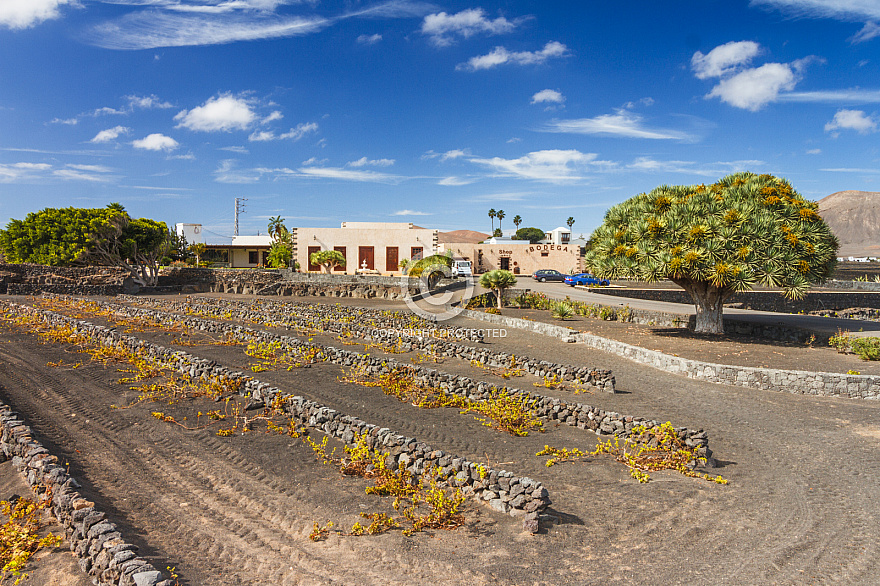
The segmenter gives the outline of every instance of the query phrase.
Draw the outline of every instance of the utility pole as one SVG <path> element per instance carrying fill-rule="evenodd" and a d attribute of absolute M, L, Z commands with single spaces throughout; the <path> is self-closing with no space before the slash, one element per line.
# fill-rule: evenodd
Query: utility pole
<path fill-rule="evenodd" d="M 234 227 L 234 236 L 239 236 L 239 214 L 244 213 L 245 209 L 245 204 L 242 202 L 248 201 L 247 198 L 235 198 L 235 204 Z"/>

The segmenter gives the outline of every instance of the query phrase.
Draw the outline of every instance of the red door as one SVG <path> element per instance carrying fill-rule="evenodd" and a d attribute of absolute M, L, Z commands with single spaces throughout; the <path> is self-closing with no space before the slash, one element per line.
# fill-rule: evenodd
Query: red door
<path fill-rule="evenodd" d="M 386 247 L 386 271 L 393 272 L 398 270 L 398 264 L 399 260 L 398 247 Z"/>
<path fill-rule="evenodd" d="M 357 269 L 367 268 L 365 269 L 374 269 L 374 247 L 370 246 L 359 246 L 358 263 Z"/>
<path fill-rule="evenodd" d="M 311 261 L 311 256 L 313 253 L 321 251 L 321 246 L 308 246 L 308 271 L 313 272 L 321 271 L 321 266 L 317 264 L 313 264 Z"/>

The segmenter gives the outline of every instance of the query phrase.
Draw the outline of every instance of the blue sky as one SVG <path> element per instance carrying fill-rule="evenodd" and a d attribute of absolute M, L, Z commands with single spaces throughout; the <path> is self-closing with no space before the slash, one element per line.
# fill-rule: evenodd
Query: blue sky
<path fill-rule="evenodd" d="M 550 229 L 575 217 L 574 232 L 587 234 L 600 224 L 606 208 L 658 185 L 707 183 L 738 169 L 783 176 L 811 200 L 845 189 L 880 191 L 880 3 L 875 0 L 742 0 L 486 2 L 259 0 L 0 0 L 0 224 L 46 207 L 98 207 L 120 201 L 133 216 L 205 225 L 211 242 L 232 234 L 234 198 L 248 198 L 239 233 L 264 233 L 270 216 L 282 215 L 290 226 L 338 226 L 341 221 L 410 221 L 429 228 L 489 230 L 488 209 L 505 210 L 504 228 L 519 214 L 524 225 Z"/>

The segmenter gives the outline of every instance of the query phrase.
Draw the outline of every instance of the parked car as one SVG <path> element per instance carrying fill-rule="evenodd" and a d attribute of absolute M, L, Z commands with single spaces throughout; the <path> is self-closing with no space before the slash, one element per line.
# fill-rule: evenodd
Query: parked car
<path fill-rule="evenodd" d="M 473 276 L 472 269 L 472 265 L 471 261 L 466 261 L 454 260 L 452 266 L 452 276 L 456 278 L 460 276 L 467 277 Z"/>
<path fill-rule="evenodd" d="M 562 282 L 567 275 L 556 270 L 551 269 L 537 270 L 533 275 L 534 279 L 540 282 L 553 281 L 557 281 Z"/>
<path fill-rule="evenodd" d="M 610 281 L 606 279 L 600 279 L 589 273 L 580 273 L 578 274 L 570 275 L 565 277 L 564 282 L 573 287 L 576 285 L 583 285 L 606 286 L 610 285 Z"/>

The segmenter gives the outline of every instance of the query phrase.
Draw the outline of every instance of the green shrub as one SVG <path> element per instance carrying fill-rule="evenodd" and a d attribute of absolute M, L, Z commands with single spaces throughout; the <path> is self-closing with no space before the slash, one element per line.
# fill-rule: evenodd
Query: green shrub
<path fill-rule="evenodd" d="M 880 360 L 880 338 L 874 337 L 870 337 L 866 338 L 854 338 L 851 342 L 852 351 L 858 355 L 863 360 L 875 361 Z"/>
<path fill-rule="evenodd" d="M 839 329 L 837 335 L 830 336 L 829 341 L 829 345 L 835 348 L 840 353 L 846 353 L 851 352 L 851 340 L 849 332 L 845 332 Z"/>

